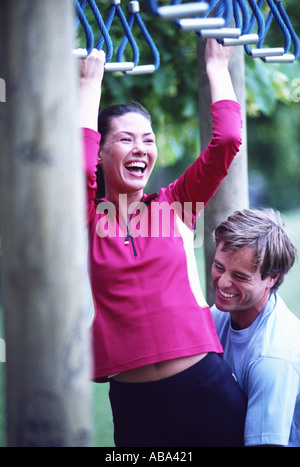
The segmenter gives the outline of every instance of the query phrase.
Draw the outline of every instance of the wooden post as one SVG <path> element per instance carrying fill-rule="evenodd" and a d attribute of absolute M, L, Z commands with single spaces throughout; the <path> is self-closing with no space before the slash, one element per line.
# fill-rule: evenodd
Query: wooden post
<path fill-rule="evenodd" d="M 84 189 L 77 112 L 77 67 L 71 52 L 73 48 L 73 0 L 0 0 L 0 77 L 6 81 L 6 103 L 1 103 L 1 135 L 0 146 L 1 192 L 0 196 L 3 257 L 6 355 L 7 417 L 8 446 L 91 446 L 90 375 L 90 349 L 86 317 L 87 290 L 85 285 L 86 271 L 86 260 L 84 210 Z"/>
<path fill-rule="evenodd" d="M 212 233 L 219 223 L 226 218 L 236 210 L 249 208 L 248 182 L 247 156 L 246 102 L 245 91 L 245 75 L 244 48 L 240 46 L 236 47 L 230 62 L 230 72 L 237 98 L 242 110 L 243 127 L 242 134 L 243 143 L 238 154 L 230 167 L 228 176 L 224 180 L 214 196 L 207 205 L 204 211 L 204 224 L 206 275 L 206 298 L 210 307 L 214 302 L 214 293 L 211 280 L 211 267 L 215 252 L 215 246 L 212 240 Z M 202 150 L 206 147 L 211 137 L 212 127 L 210 111 L 211 98 L 208 80 L 206 73 L 204 60 L 205 48 L 205 42 L 198 38 L 198 60 L 199 94 L 200 134 Z"/>

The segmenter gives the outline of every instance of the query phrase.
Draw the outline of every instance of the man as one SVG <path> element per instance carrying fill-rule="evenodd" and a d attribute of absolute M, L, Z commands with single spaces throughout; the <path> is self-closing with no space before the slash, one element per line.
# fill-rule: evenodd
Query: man
<path fill-rule="evenodd" d="M 236 212 L 218 226 L 214 233 L 217 248 L 212 268 L 212 277 L 215 294 L 215 304 L 213 314 L 219 337 L 224 349 L 224 357 L 231 367 L 248 399 L 244 439 L 245 446 L 300 446 L 300 321 L 287 307 L 276 292 L 296 260 L 296 249 L 284 229 L 284 225 L 279 213 L 270 209 L 263 210 L 245 210 Z"/>

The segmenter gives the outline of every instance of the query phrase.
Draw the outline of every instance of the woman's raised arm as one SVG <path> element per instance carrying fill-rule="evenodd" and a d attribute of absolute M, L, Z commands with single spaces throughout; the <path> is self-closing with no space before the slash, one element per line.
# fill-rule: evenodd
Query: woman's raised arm
<path fill-rule="evenodd" d="M 92 53 L 85 59 L 80 59 L 80 78 L 79 101 L 79 123 L 80 127 L 85 127 L 97 131 L 98 125 L 98 117 L 101 95 L 101 88 L 104 71 L 105 59 L 105 52 L 94 49 Z"/>
<path fill-rule="evenodd" d="M 220 44 L 214 39 L 208 39 L 206 45 L 205 54 L 206 68 L 208 77 L 210 84 L 212 101 L 213 103 L 220 100 L 230 100 L 237 101 L 233 87 L 228 67 L 229 61 L 232 55 L 234 48 L 232 47 L 225 47 Z"/>

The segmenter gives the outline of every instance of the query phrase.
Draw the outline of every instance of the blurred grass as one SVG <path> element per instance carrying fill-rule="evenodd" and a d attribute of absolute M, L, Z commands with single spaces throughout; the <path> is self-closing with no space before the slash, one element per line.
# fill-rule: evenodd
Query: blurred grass
<path fill-rule="evenodd" d="M 113 434 L 113 427 L 112 416 L 108 394 L 109 390 L 109 383 L 93 383 L 94 388 L 93 392 L 94 398 L 93 404 L 94 422 L 94 445 L 97 447 L 114 447 Z"/>
<path fill-rule="evenodd" d="M 0 447 L 5 447 L 6 445 L 5 424 L 5 390 L 4 369 L 4 363 L 0 363 Z M 0 319 L 1 317 L 1 308 L 0 310 Z M 0 324 L 0 331 L 1 329 L 1 322 Z M 0 335 L 3 335 L 2 332 Z"/>
<path fill-rule="evenodd" d="M 109 383 L 100 384 L 92 383 L 93 387 L 93 406 L 94 428 L 94 445 L 98 447 L 110 447 L 114 446 L 113 437 L 113 425 L 108 393 L 109 391 Z M 300 318 L 300 305 L 298 288 L 300 273 L 300 262 L 298 261 L 288 275 L 279 292 L 281 296 L 291 310 Z M 299 210 L 282 215 L 286 224 L 286 228 L 298 249 L 300 257 L 300 210 Z M 4 390 L 5 386 L 4 375 L 4 363 L 0 363 L 0 447 L 5 447 L 6 443 L 5 438 L 5 401 Z M 0 308 L 0 338 L 4 338 L 2 322 L 2 313 Z"/>
<path fill-rule="evenodd" d="M 295 210 L 297 211 L 292 211 L 282 216 L 285 222 L 287 232 L 290 236 L 298 250 L 298 254 L 299 258 L 298 260 L 292 269 L 287 275 L 284 282 L 279 290 L 279 294 L 283 299 L 292 312 L 296 314 L 300 318 L 299 284 L 300 270 L 300 210 Z"/>

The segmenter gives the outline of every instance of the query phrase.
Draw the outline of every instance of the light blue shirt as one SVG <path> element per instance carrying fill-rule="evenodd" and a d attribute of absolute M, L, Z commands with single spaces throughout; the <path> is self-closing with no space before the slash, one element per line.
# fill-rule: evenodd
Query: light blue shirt
<path fill-rule="evenodd" d="M 236 376 L 241 387 L 248 396 L 248 405 L 245 426 L 244 446 L 263 445 L 276 445 L 300 447 L 300 321 L 286 306 L 277 293 L 273 293 L 266 305 L 250 327 L 242 330 L 232 330 L 230 313 L 220 311 L 214 306 L 212 310 L 218 334 L 224 349 L 224 357 Z"/>

